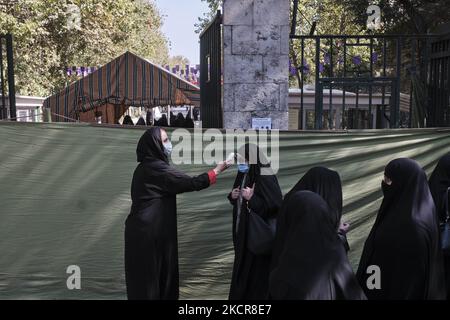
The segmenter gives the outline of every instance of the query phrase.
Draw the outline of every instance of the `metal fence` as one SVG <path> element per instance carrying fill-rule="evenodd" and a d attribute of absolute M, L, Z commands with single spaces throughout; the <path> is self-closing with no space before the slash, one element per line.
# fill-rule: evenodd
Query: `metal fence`
<path fill-rule="evenodd" d="M 425 112 L 414 110 L 423 106 L 419 101 L 428 93 L 426 91 L 418 92 L 425 85 L 427 74 L 427 57 L 430 41 L 435 36 L 427 35 L 291 35 L 291 44 L 295 49 L 291 50 L 291 73 L 297 74 L 300 91 L 299 129 L 362 129 L 410 127 L 421 121 L 413 118 L 415 114 L 422 114 Z M 314 106 L 306 106 L 304 100 L 304 88 L 305 84 L 313 84 L 315 93 Z"/>
<path fill-rule="evenodd" d="M 428 120 L 428 126 L 433 127 L 439 127 L 450 126 L 450 32 L 434 40 L 431 44 L 431 49 L 429 75 L 428 82 L 430 103 L 429 101 Z"/>
<path fill-rule="evenodd" d="M 443 36 L 435 34 L 413 35 L 314 35 L 316 24 L 313 23 L 309 35 L 296 35 L 298 0 L 293 0 L 293 7 L 290 40 L 291 38 L 290 67 L 291 75 L 296 77 L 300 93 L 299 100 L 294 103 L 298 106 L 298 129 L 355 129 L 450 126 L 450 33 Z M 314 101 L 305 102 L 305 88 L 307 84 L 314 86 Z"/>
<path fill-rule="evenodd" d="M 218 10 L 216 17 L 204 31 L 200 34 L 200 66 L 201 112 L 202 127 L 206 128 L 223 128 L 222 97 L 222 30 L 221 32 L 222 14 Z"/>

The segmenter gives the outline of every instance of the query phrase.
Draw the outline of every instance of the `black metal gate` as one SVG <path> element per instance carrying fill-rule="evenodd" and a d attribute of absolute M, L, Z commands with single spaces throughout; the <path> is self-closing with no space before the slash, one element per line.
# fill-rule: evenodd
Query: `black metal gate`
<path fill-rule="evenodd" d="M 5 35 L 0 35 L 0 106 L 0 120 L 10 118 L 14 120 L 16 119 L 16 110 L 14 72 L 13 47 L 13 42 L 12 35 L 9 34 Z M 7 95 L 8 97 L 9 103 L 7 103 Z M 7 80 L 7 84 L 5 83 Z"/>
<path fill-rule="evenodd" d="M 200 70 L 201 114 L 202 126 L 206 128 L 223 128 L 222 98 L 222 30 L 221 32 L 222 17 L 220 11 L 218 11 L 216 17 L 200 35 Z"/>
<path fill-rule="evenodd" d="M 423 99 L 427 92 L 422 92 L 420 97 L 412 94 L 418 90 L 413 84 L 412 79 L 426 76 L 426 69 L 418 58 L 418 52 L 427 52 L 431 35 L 339 35 L 303 36 L 291 34 L 291 46 L 298 40 L 297 51 L 291 59 L 291 72 L 297 73 L 300 93 L 299 129 L 362 129 L 411 127 L 413 109 L 422 106 L 415 101 Z M 305 87 L 308 83 L 314 87 L 314 105 L 305 105 Z"/>
<path fill-rule="evenodd" d="M 309 35 L 296 35 L 298 0 L 294 0 L 290 37 L 290 73 L 297 78 L 299 93 L 298 110 L 298 129 L 354 129 L 414 127 L 449 125 L 450 121 L 449 98 L 449 54 L 449 35 L 436 41 L 438 35 L 314 35 L 315 22 Z M 314 94 L 305 90 L 307 84 L 314 87 Z"/>
<path fill-rule="evenodd" d="M 430 68 L 428 81 L 430 102 L 429 106 L 427 122 L 427 126 L 432 127 L 437 127 L 450 126 L 450 33 L 449 33 L 435 40 L 431 44 Z"/>

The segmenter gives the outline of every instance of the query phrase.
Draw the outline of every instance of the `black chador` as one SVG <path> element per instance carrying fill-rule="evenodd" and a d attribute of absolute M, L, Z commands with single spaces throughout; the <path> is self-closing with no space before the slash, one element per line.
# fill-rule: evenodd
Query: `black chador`
<path fill-rule="evenodd" d="M 365 291 L 368 299 L 397 300 L 409 299 L 416 300 L 441 299 L 445 298 L 442 253 L 440 249 L 437 216 L 425 173 L 422 169 L 414 160 L 401 158 L 391 161 L 385 168 L 386 181 L 382 181 L 382 188 L 384 196 L 375 222 L 365 243 L 357 274 L 361 286 Z M 371 273 L 367 270 L 370 265 L 379 267 L 380 274 L 380 288 L 369 289 L 368 282 L 371 282 Z"/>
<path fill-rule="evenodd" d="M 450 188 L 450 154 L 447 154 L 440 159 L 435 169 L 431 175 L 429 181 L 430 190 L 435 203 L 436 209 L 440 223 L 445 223 L 447 214 L 446 211 L 446 207 L 450 212 L 450 189 L 448 193 L 447 192 L 448 188 Z M 450 256 L 445 256 L 444 261 L 446 284 L 447 300 L 450 300 Z M 445 196 L 447 193 L 447 199 Z"/>
<path fill-rule="evenodd" d="M 267 298 L 268 280 L 270 269 L 271 254 L 257 255 L 253 254 L 247 247 L 247 239 L 249 231 L 249 214 L 258 214 L 264 219 L 276 218 L 277 213 L 282 201 L 282 193 L 275 174 L 270 174 L 270 166 L 265 157 L 255 145 L 247 144 L 238 151 L 247 161 L 251 161 L 247 172 L 238 172 L 235 181 L 233 185 L 233 189 L 238 188 L 254 187 L 254 193 L 250 201 L 246 201 L 241 195 L 238 199 L 231 199 L 231 193 L 227 196 L 233 206 L 233 239 L 235 255 L 229 298 L 233 300 L 247 299 L 251 300 Z"/>
<path fill-rule="evenodd" d="M 269 286 L 269 298 L 279 300 L 364 300 L 365 296 L 357 281 L 350 264 L 344 247 L 336 232 L 335 222 L 330 212 L 330 208 L 320 195 L 309 191 L 298 191 L 290 194 L 288 198 L 284 200 L 280 214 L 285 218 L 278 222 L 277 238 L 281 229 L 284 234 L 281 238 L 285 241 L 278 241 L 275 246 L 274 251 L 279 252 L 279 256 L 270 275 Z"/>
<path fill-rule="evenodd" d="M 139 164 L 134 172 L 131 189 L 132 205 L 131 211 L 126 221 L 125 234 L 125 263 L 127 294 L 129 299 L 178 299 L 179 295 L 178 253 L 177 240 L 176 194 L 207 188 L 210 184 L 209 175 L 205 173 L 192 178 L 169 165 L 168 158 L 164 152 L 161 137 L 160 128 L 152 127 L 145 132 L 137 145 L 137 160 Z"/>

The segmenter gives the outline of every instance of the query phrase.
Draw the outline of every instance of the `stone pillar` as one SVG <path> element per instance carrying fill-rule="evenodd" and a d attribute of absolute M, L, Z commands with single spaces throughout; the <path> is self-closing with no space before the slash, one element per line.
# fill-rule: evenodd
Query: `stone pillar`
<path fill-rule="evenodd" d="M 223 97 L 224 127 L 231 129 L 239 128 L 246 129 L 251 128 L 251 117 L 262 118 L 272 118 L 272 129 L 288 130 L 288 94 L 289 34 L 290 30 L 289 21 L 290 0 L 224 0 L 223 15 L 223 78 Z"/>

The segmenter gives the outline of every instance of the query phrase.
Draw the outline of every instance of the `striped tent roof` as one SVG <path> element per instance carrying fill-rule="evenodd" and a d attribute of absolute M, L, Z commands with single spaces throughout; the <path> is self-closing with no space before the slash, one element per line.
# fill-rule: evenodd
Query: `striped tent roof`
<path fill-rule="evenodd" d="M 200 100 L 200 92 L 199 88 L 174 74 L 130 52 L 127 52 L 83 78 L 73 83 L 54 95 L 47 98 L 44 102 L 44 106 L 51 109 L 52 113 L 66 117 L 66 118 L 55 117 L 53 121 L 70 121 L 69 118 L 75 118 L 79 112 L 86 112 L 107 104 L 122 105 L 140 107 L 152 107 L 170 105 L 192 105 L 199 106 Z"/>

